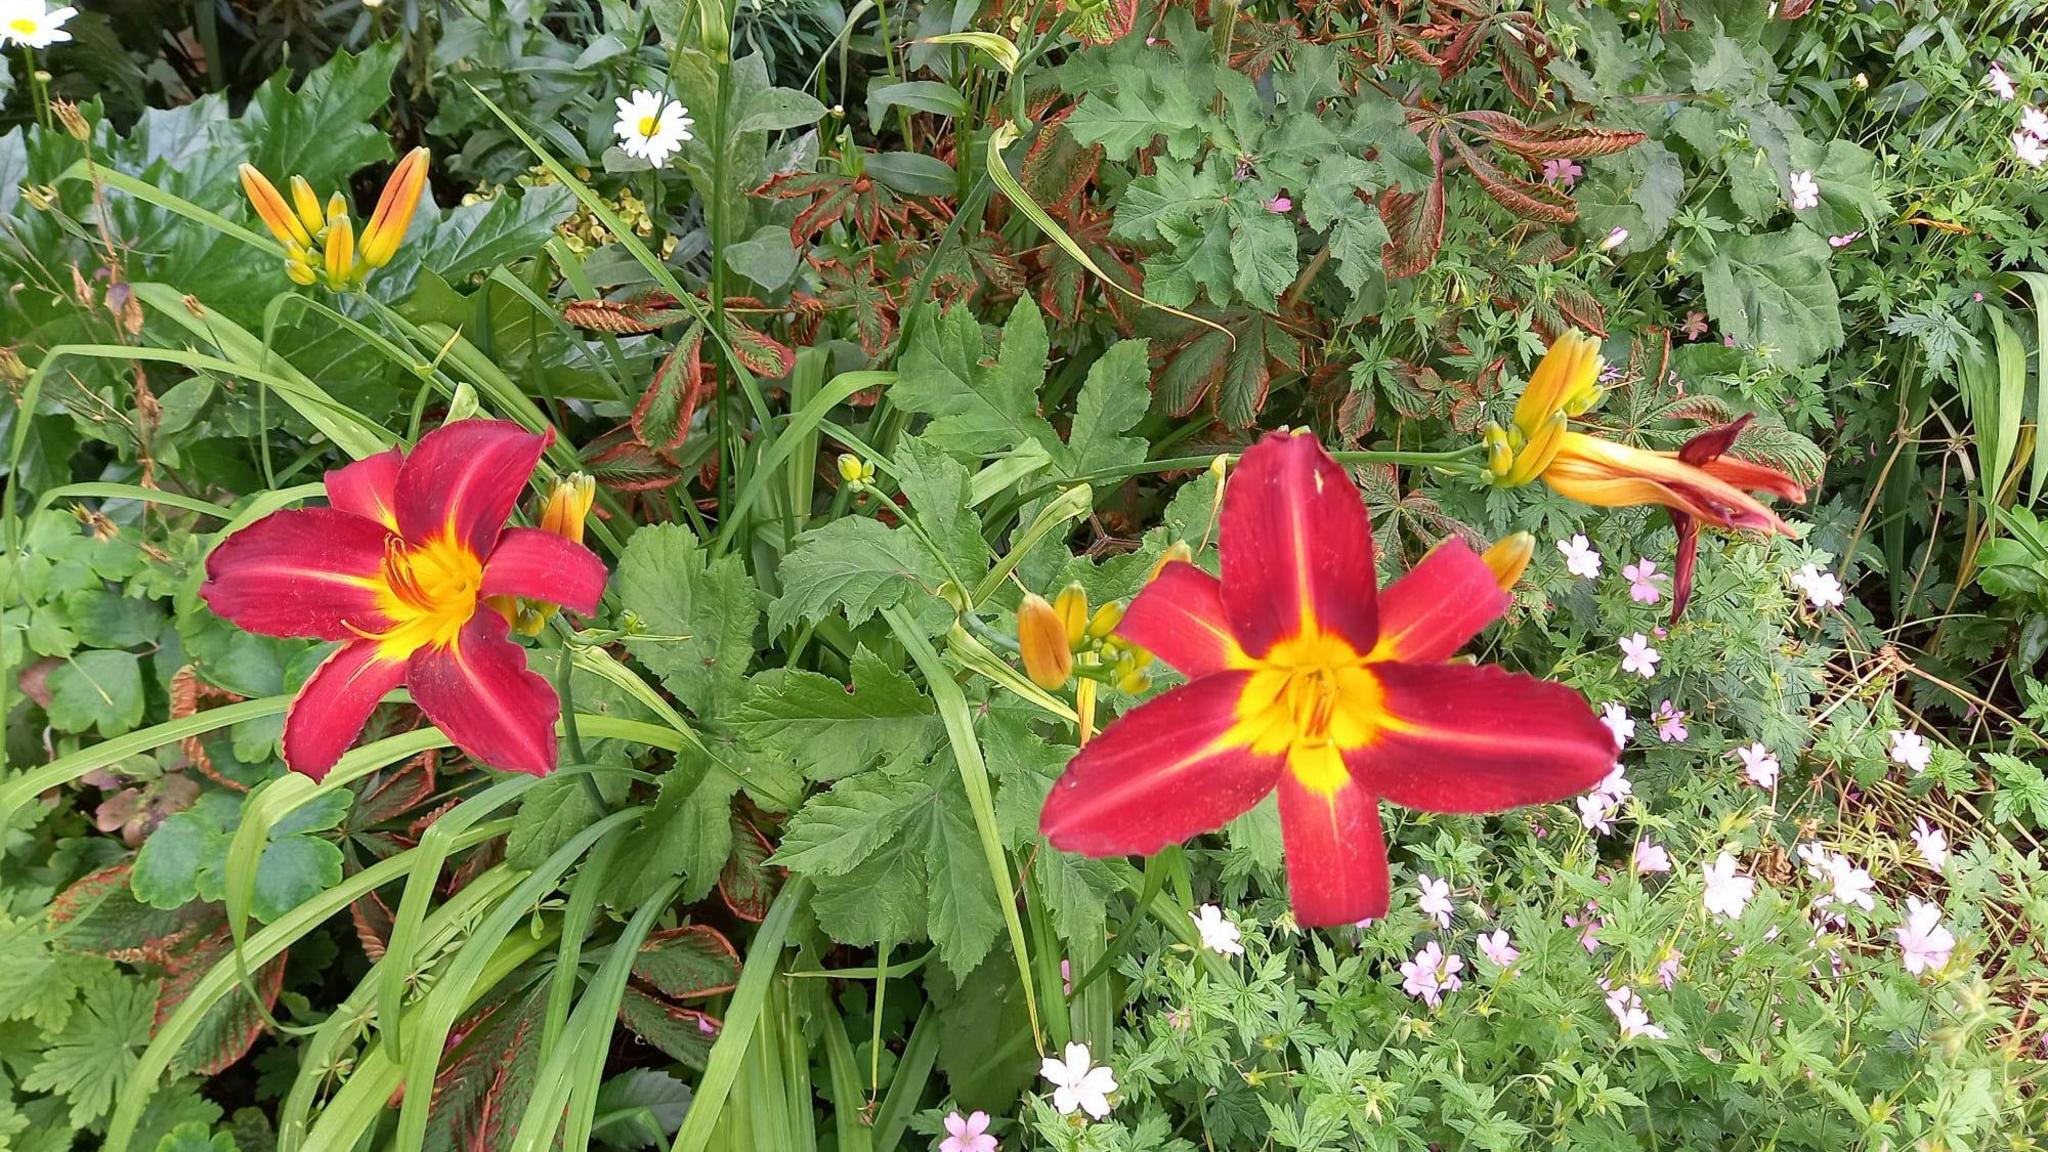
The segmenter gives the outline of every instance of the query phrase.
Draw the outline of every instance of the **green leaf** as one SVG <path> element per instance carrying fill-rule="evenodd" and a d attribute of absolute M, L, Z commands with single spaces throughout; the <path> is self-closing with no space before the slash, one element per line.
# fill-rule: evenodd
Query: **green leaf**
<path fill-rule="evenodd" d="M 1148 340 L 1121 340 L 1109 347 L 1090 368 L 1078 394 L 1068 444 L 1073 460 L 1072 475 L 1133 465 L 1144 461 L 1151 445 L 1144 437 L 1124 435 L 1144 417 L 1151 402 Z"/>
<path fill-rule="evenodd" d="M 876 766 L 897 767 L 924 760 L 937 745 L 941 732 L 933 705 L 907 674 L 886 664 L 865 646 L 859 646 L 851 659 L 852 685 L 843 685 L 829 676 L 798 669 L 776 669 L 753 678 L 750 698 L 732 719 L 732 727 L 763 751 L 793 759 L 808 779 L 830 781 Z"/>
<path fill-rule="evenodd" d="M 1297 237 L 1294 225 L 1285 217 L 1267 210 L 1263 205 L 1248 197 L 1238 197 L 1230 201 L 1230 253 L 1233 266 L 1233 285 L 1239 298 L 1263 310 L 1272 311 L 1280 294 L 1288 288 L 1298 271 Z M 1227 304 L 1227 300 L 1216 300 L 1219 305 Z"/>
<path fill-rule="evenodd" d="M 144 904 L 164 910 L 176 909 L 199 897 L 202 875 L 210 867 L 217 867 L 227 851 L 229 836 L 201 810 L 195 809 L 173 814 L 151 833 L 137 854 L 130 880 L 133 895 Z"/>
<path fill-rule="evenodd" d="M 140 724 L 144 714 L 143 685 L 138 657 L 126 651 L 96 650 L 80 652 L 50 674 L 47 683 L 52 698 L 47 710 L 51 724 L 63 732 L 82 732 L 95 728 L 105 737 L 119 736 Z"/>
<path fill-rule="evenodd" d="M 1729 237 L 1722 241 L 1704 276 L 1708 312 L 1724 332 L 1740 344 L 1769 346 L 1787 368 L 1804 365 L 1844 343 L 1837 292 L 1826 265 L 1828 249 L 1824 241 L 1807 230 L 1799 229 L 1761 235 Z"/>
<path fill-rule="evenodd" d="M 724 257 L 728 267 L 765 289 L 772 290 L 782 287 L 796 271 L 800 258 L 791 242 L 788 228 L 780 225 L 764 225 L 745 240 L 726 246 Z"/>
<path fill-rule="evenodd" d="M 80 644 L 92 647 L 113 649 L 130 647 L 151 642 L 161 633 L 165 619 L 164 613 L 154 601 L 124 596 L 118 593 L 96 588 L 70 594 L 64 598 L 63 611 Z"/>
<path fill-rule="evenodd" d="M 910 514 L 935 543 L 954 573 L 964 580 L 974 579 L 987 570 L 991 558 L 973 507 L 969 476 L 965 467 L 924 437 L 909 437 L 900 446 L 894 458 L 895 476 Z"/>
<path fill-rule="evenodd" d="M 735 701 L 754 650 L 754 633 L 759 620 L 758 594 L 741 558 L 733 554 L 712 559 L 688 527 L 678 524 L 658 524 L 635 531 L 621 557 L 614 583 L 623 606 L 641 617 L 650 635 L 626 639 L 626 648 L 660 676 L 665 686 L 687 707 L 700 716 L 716 716 Z"/>
<path fill-rule="evenodd" d="M 874 770 L 842 780 L 829 791 L 811 798 L 788 823 L 771 863 L 813 877 L 843 876 L 893 838 L 911 817 L 917 801 L 915 776 Z"/>
<path fill-rule="evenodd" d="M 453 283 L 533 255 L 574 207 L 574 195 L 566 188 L 551 185 L 529 188 L 516 196 L 504 191 L 490 199 L 449 209 L 432 219 L 431 224 L 410 236 L 402 247 L 400 260 L 408 259 Z"/>
<path fill-rule="evenodd" d="M 1151 72 L 1133 70 L 1120 73 L 1121 84 L 1112 93 L 1093 93 L 1085 98 L 1065 122 L 1069 133 L 1083 145 L 1100 144 L 1111 160 L 1123 160 L 1151 145 L 1156 137 L 1163 137 L 1166 154 L 1185 161 L 1194 158 L 1212 134 L 1222 132 L 1221 124 L 1200 102 L 1183 72 L 1171 66 L 1172 57 L 1166 49 L 1154 51 L 1160 70 Z"/>
<path fill-rule="evenodd" d="M 238 1146 L 233 1135 L 227 1131 L 214 1132 L 211 1125 L 203 1122 L 191 1121 L 177 1125 L 156 1144 L 155 1152 L 238 1152 Z"/>
<path fill-rule="evenodd" d="M 1346 289 L 1356 295 L 1369 283 L 1383 276 L 1382 251 L 1391 238 L 1376 210 L 1361 206 L 1337 219 L 1329 238 L 1332 256 L 1337 260 L 1336 275 Z"/>
<path fill-rule="evenodd" d="M 302 903 L 338 884 L 342 878 L 343 855 L 336 845 L 325 840 L 303 835 L 291 835 L 272 840 L 264 849 L 257 869 L 255 889 L 249 909 L 256 918 L 266 923 L 275 921 Z"/>
<path fill-rule="evenodd" d="M 88 988 L 81 1003 L 21 1083 L 28 1090 L 61 1094 L 69 1101 L 71 1126 L 79 1129 L 107 1115 L 115 1094 L 137 1067 L 140 1050 L 150 1041 L 156 994 L 155 982 L 120 976 L 108 976 Z"/>
<path fill-rule="evenodd" d="M 994 365 L 984 366 L 986 351 L 979 324 L 967 307 L 952 308 L 934 323 L 927 314 L 904 354 L 889 396 L 907 410 L 932 416 L 923 435 L 949 452 L 972 456 L 1011 451 L 1034 439 L 1057 455 L 1059 441 L 1039 411 L 1039 389 L 1043 385 L 1048 345 L 1042 314 L 1029 294 L 1013 306 Z"/>
<path fill-rule="evenodd" d="M 702 899 L 714 886 L 732 848 L 731 803 L 740 782 L 731 774 L 700 761 L 680 761 L 661 778 L 658 800 L 617 856 L 615 867 L 622 870 L 623 887 L 611 902 L 617 907 L 632 907 L 644 902 L 672 876 L 686 879 L 680 894 L 685 903 Z"/>
<path fill-rule="evenodd" d="M 536 867 L 600 816 L 582 781 L 573 777 L 561 776 L 542 781 L 520 798 L 518 811 L 506 839 L 505 860 L 513 868 L 530 869 Z"/>
<path fill-rule="evenodd" d="M 1677 156 L 1658 141 L 1648 140 L 1614 155 L 1588 160 L 1589 171 L 1573 192 L 1580 213 L 1580 233 L 1590 237 L 1603 237 L 1617 227 L 1628 230 L 1628 238 L 1619 248 L 1624 254 L 1655 249 L 1669 228 L 1684 189 L 1684 172 Z"/>
<path fill-rule="evenodd" d="M 770 628 L 779 632 L 800 620 L 815 623 L 836 609 L 843 611 L 851 624 L 860 624 L 882 609 L 916 597 L 920 599 L 944 581 L 933 560 L 907 529 L 890 528 L 872 519 L 855 516 L 838 519 L 805 534 L 800 544 L 783 561 L 778 573 L 785 591 L 770 607 Z"/>

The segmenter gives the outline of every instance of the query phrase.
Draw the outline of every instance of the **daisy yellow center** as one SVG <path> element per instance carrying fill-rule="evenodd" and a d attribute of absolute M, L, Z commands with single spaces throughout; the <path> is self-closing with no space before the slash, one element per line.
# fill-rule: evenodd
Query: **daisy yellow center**
<path fill-rule="evenodd" d="M 483 567 L 478 555 L 445 534 L 420 545 L 410 545 L 395 537 L 389 538 L 377 594 L 378 606 L 392 626 L 376 635 L 387 657 L 398 657 L 427 645 L 444 646 L 451 645 L 476 611 Z"/>
<path fill-rule="evenodd" d="M 1335 792 L 1348 778 L 1341 754 L 1370 743 L 1386 724 L 1382 690 L 1365 657 L 1340 638 L 1310 627 L 1277 645 L 1250 666 L 1251 675 L 1237 704 L 1237 721 L 1230 735 L 1263 755 L 1285 755 L 1290 769 L 1305 786 L 1323 793 Z"/>
<path fill-rule="evenodd" d="M 641 136 L 650 138 L 655 135 L 659 127 L 659 115 L 646 115 L 641 118 L 638 124 L 638 131 Z"/>
<path fill-rule="evenodd" d="M 23 17 L 19 17 L 8 23 L 8 28 L 13 32 L 26 35 L 34 33 L 39 29 L 36 21 Z"/>

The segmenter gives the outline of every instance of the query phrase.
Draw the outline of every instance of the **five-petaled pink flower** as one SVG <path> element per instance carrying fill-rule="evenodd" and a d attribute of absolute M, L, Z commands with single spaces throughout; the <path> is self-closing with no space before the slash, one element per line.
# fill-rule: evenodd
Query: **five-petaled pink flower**
<path fill-rule="evenodd" d="M 2009 76 L 1999 64 L 1995 62 L 1990 65 L 1984 82 L 1986 87 L 2003 101 L 2013 101 L 2017 94 L 2016 88 Z"/>
<path fill-rule="evenodd" d="M 1780 763 L 1768 747 L 1760 742 L 1753 742 L 1737 750 L 1747 777 L 1759 787 L 1768 790 L 1775 788 L 1780 772 Z"/>
<path fill-rule="evenodd" d="M 1738 862 L 1730 852 L 1722 851 L 1714 863 L 1705 868 L 1703 903 L 1707 910 L 1731 919 L 1739 919 L 1755 893 L 1755 880 L 1736 871 Z"/>
<path fill-rule="evenodd" d="M 986 1112 L 977 1110 L 963 1118 L 958 1111 L 951 1112 L 943 1121 L 948 1136 L 940 1142 L 940 1152 L 997 1152 L 998 1143 L 995 1137 L 987 1134 L 990 1118 Z"/>
<path fill-rule="evenodd" d="M 1623 672 L 1636 674 L 1645 679 L 1653 678 L 1662 655 L 1650 643 L 1645 635 L 1639 632 L 1620 640 L 1619 645 L 1624 657 L 1621 667 Z"/>
<path fill-rule="evenodd" d="M 1662 596 L 1657 583 L 1669 580 L 1666 576 L 1657 572 L 1655 562 L 1644 557 L 1635 563 L 1624 566 L 1623 575 L 1630 585 L 1630 595 L 1632 600 L 1639 603 L 1656 603 Z"/>
<path fill-rule="evenodd" d="M 1930 826 L 1923 817 L 1916 819 L 1916 825 L 1911 835 L 1916 847 L 1922 858 L 1930 868 L 1940 872 L 1944 869 L 1950 854 L 1946 835 L 1941 829 Z"/>
<path fill-rule="evenodd" d="M 1431 1007 L 1439 1006 L 1443 993 L 1455 991 L 1462 986 L 1462 980 L 1457 974 L 1464 968 L 1463 958 L 1454 953 L 1446 955 L 1435 941 L 1430 941 L 1410 960 L 1399 965 L 1404 978 L 1403 990 L 1421 999 Z"/>
<path fill-rule="evenodd" d="M 1916 732 L 1908 730 L 1895 730 L 1890 733 L 1889 756 L 1891 760 L 1907 768 L 1915 775 L 1922 774 L 1930 764 L 1933 750 L 1930 744 Z"/>
<path fill-rule="evenodd" d="M 1661 742 L 1670 743 L 1684 742 L 1688 738 L 1689 732 L 1685 724 L 1688 714 L 1676 708 L 1671 700 L 1667 699 L 1661 702 L 1653 718 L 1657 724 L 1658 736 Z"/>
<path fill-rule="evenodd" d="M 1545 161 L 1542 170 L 1542 177 L 1545 183 L 1569 189 L 1575 184 L 1577 178 L 1583 174 L 1583 168 L 1570 158 L 1553 158 Z"/>
<path fill-rule="evenodd" d="M 1905 921 L 1896 931 L 1902 951 L 1902 962 L 1907 971 L 1915 974 L 1940 969 L 1948 963 L 1955 944 L 1953 933 L 1941 924 L 1941 912 L 1938 905 L 1922 901 L 1915 897 L 1907 897 L 1908 912 Z"/>
<path fill-rule="evenodd" d="M 1636 842 L 1632 855 L 1632 867 L 1640 874 L 1666 873 L 1672 871 L 1672 863 L 1667 849 L 1648 837 L 1643 837 Z"/>
<path fill-rule="evenodd" d="M 403 684 L 418 707 L 464 752 L 495 768 L 545 775 L 556 767 L 558 699 L 548 681 L 528 668 L 525 651 L 509 637 L 508 619 L 485 598 L 524 597 L 587 615 L 596 611 L 608 572 L 584 545 L 539 529 L 505 526 L 549 439 L 507 422 L 466 419 L 423 435 L 410 454 L 393 448 L 326 474 L 329 507 L 276 511 L 227 538 L 208 556 L 201 596 L 214 611 L 250 633 L 343 642 L 310 676 L 287 714 L 282 741 L 288 767 L 320 780 L 352 743 L 383 696 Z"/>
<path fill-rule="evenodd" d="M 1477 938 L 1478 948 L 1488 961 L 1498 967 L 1506 968 L 1514 964 L 1519 958 L 1519 951 L 1513 944 L 1508 932 L 1504 929 L 1497 929 L 1492 932 L 1479 934 Z"/>

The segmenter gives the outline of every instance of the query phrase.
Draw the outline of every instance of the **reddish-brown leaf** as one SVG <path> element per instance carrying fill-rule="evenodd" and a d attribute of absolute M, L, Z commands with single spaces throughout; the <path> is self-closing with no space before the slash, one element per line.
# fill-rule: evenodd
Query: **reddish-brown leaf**
<path fill-rule="evenodd" d="M 130 888 L 131 860 L 89 872 L 56 895 L 47 912 L 49 928 L 62 933 L 66 948 L 127 963 L 149 963 L 168 967 L 174 957 L 187 948 L 194 937 L 210 931 L 220 915 L 217 908 L 196 901 L 174 910 L 160 910 L 137 901 Z"/>
<path fill-rule="evenodd" d="M 731 815 L 733 852 L 721 872 L 718 883 L 721 898 L 736 917 L 756 923 L 764 921 L 778 887 L 781 870 L 767 865 L 773 848 L 752 823 L 736 811 Z"/>
<path fill-rule="evenodd" d="M 573 301 L 564 306 L 564 319 L 576 326 L 619 334 L 639 334 L 652 332 L 669 325 L 690 319 L 690 313 L 680 308 L 675 297 L 663 292 L 648 292 L 617 301 L 599 299 Z"/>
<path fill-rule="evenodd" d="M 1601 156 L 1617 153 L 1642 142 L 1647 136 L 1641 131 L 1608 129 L 1587 125 L 1565 124 L 1539 128 L 1531 127 L 1509 120 L 1513 127 L 1494 125 L 1482 130 L 1487 137 L 1501 147 L 1533 161 Z"/>
<path fill-rule="evenodd" d="M 718 930 L 701 924 L 654 932 L 644 941 L 632 969 L 632 976 L 674 1001 L 699 999 L 729 991 L 735 986 L 740 974 L 740 961 L 731 943 Z"/>
<path fill-rule="evenodd" d="M 214 1076 L 243 1058 L 265 1027 L 263 1013 L 240 988 L 218 1000 L 203 1014 L 174 1060 L 174 1068 L 202 1076 Z M 191 993 L 194 986 L 220 963 L 229 962 L 235 944 L 224 922 L 212 935 L 179 952 L 157 994 L 153 1028 L 160 1029 Z M 250 973 L 250 981 L 265 1010 L 273 1008 L 281 990 L 287 954 L 282 952 Z"/>
<path fill-rule="evenodd" d="M 1406 193 L 1391 187 L 1380 192 L 1376 205 L 1391 237 L 1382 250 L 1383 266 L 1389 278 L 1398 279 L 1416 275 L 1433 263 L 1443 242 L 1445 183 L 1440 174 L 1423 193 Z"/>
<path fill-rule="evenodd" d="M 695 410 L 706 393 L 710 377 L 701 358 L 702 327 L 694 327 L 662 362 L 632 414 L 632 427 L 642 442 L 659 451 L 672 451 L 681 447 L 688 435 Z"/>
<path fill-rule="evenodd" d="M 1520 179 L 1504 172 L 1458 137 L 1452 136 L 1453 147 L 1475 179 L 1492 199 L 1522 218 L 1557 224 L 1569 223 L 1577 219 L 1576 206 L 1569 196 L 1552 187 Z"/>

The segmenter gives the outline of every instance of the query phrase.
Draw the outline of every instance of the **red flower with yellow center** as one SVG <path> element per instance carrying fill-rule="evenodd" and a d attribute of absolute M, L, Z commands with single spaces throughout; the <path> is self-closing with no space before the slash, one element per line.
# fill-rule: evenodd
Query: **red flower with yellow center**
<path fill-rule="evenodd" d="M 1614 740 L 1580 696 L 1562 685 L 1493 667 L 1450 663 L 1455 651 L 1504 612 L 1510 600 L 1485 561 L 1455 539 L 1433 550 L 1406 576 L 1377 593 L 1371 530 L 1361 499 L 1340 466 L 1311 437 L 1274 432 L 1245 453 L 1224 494 L 1220 527 L 1221 580 L 1181 561 L 1168 564 L 1134 601 L 1116 632 L 1182 673 L 1190 682 L 1123 715 L 1076 755 L 1046 801 L 1040 825 L 1055 847 L 1095 856 L 1146 853 L 1220 827 L 1277 788 L 1294 913 L 1304 926 L 1349 923 L 1386 914 L 1390 893 L 1378 800 L 1441 813 L 1480 813 L 1561 800 L 1596 785 L 1615 762 Z"/>
<path fill-rule="evenodd" d="M 497 768 L 544 775 L 556 766 L 558 698 L 546 680 L 528 668 L 524 650 L 509 638 L 507 618 L 483 604 L 484 597 L 526 597 L 586 614 L 595 613 L 608 573 L 591 550 L 560 534 L 505 524 L 549 440 L 506 422 L 469 419 L 425 434 L 409 455 L 396 448 L 326 474 L 329 507 L 274 512 L 223 541 L 209 556 L 201 595 L 215 612 L 248 632 L 345 642 L 310 677 L 288 711 L 283 740 L 287 766 L 319 780 L 351 744 L 384 694 L 404 684 L 422 711 L 464 752 Z"/>

